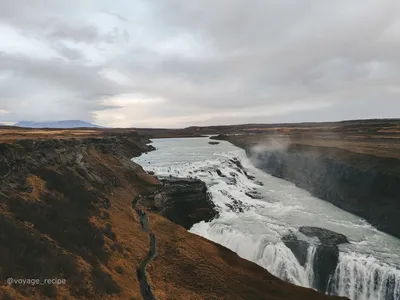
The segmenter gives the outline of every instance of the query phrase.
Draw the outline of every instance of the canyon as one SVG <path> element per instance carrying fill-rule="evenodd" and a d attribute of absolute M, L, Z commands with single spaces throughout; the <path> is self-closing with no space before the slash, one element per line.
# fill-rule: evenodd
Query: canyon
<path fill-rule="evenodd" d="M 134 130 L 122 129 L 33 130 L 2 127 L 0 131 L 0 242 L 0 299 L 127 299 L 268 299 L 334 299 L 310 289 L 299 287 L 281 280 L 259 266 L 242 258 L 227 248 L 185 230 L 201 219 L 210 220 L 217 215 L 209 200 L 206 191 L 200 181 L 162 180 L 148 173 L 130 159 L 154 150 L 147 139 Z M 6 278 L 66 278 L 66 285 L 6 285 Z M 176 209 L 185 203 L 181 193 L 194 196 L 183 212 Z"/>
<path fill-rule="evenodd" d="M 213 138 L 228 141 L 245 150 L 255 166 L 272 175 L 292 182 L 316 196 L 363 218 L 379 229 L 400 238 L 400 224 L 398 216 L 400 211 L 400 122 L 367 122 L 363 124 L 360 120 L 361 124 L 341 125 L 323 129 L 310 127 L 302 130 L 298 128 L 282 128 L 282 131 L 263 131 L 251 134 L 221 135 Z"/>
<path fill-rule="evenodd" d="M 266 163 L 263 159 L 254 160 L 254 156 L 226 141 L 221 141 L 219 145 L 210 145 L 208 137 L 184 139 L 155 139 L 152 144 L 158 149 L 134 160 L 140 164 L 148 171 L 159 176 L 180 176 L 198 178 L 205 182 L 213 201 L 219 212 L 218 216 L 208 221 L 194 224 L 190 231 L 227 247 L 245 258 L 258 264 L 283 280 L 307 287 L 311 287 L 328 294 L 345 296 L 355 300 L 396 299 L 400 296 L 400 257 L 398 251 L 400 244 L 399 239 L 381 231 L 361 217 L 346 211 L 312 194 L 304 188 L 262 170 L 256 163 Z M 216 138 L 249 141 L 252 137 L 256 143 L 251 148 L 259 154 L 274 150 L 284 151 L 290 145 L 276 138 L 268 143 L 260 143 L 261 135 L 235 135 Z M 304 142 L 319 143 L 316 139 Z"/>

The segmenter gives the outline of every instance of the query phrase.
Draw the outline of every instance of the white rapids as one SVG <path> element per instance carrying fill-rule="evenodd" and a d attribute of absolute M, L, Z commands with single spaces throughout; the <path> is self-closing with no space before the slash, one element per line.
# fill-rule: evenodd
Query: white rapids
<path fill-rule="evenodd" d="M 281 237 L 290 230 L 296 231 L 300 226 L 314 226 L 331 230 L 346 235 L 351 243 L 340 245 L 339 263 L 330 281 L 327 294 L 346 296 L 353 300 L 400 300 L 400 240 L 379 231 L 360 218 L 311 195 L 306 191 L 289 182 L 268 175 L 253 166 L 243 150 L 223 141 L 218 145 L 208 145 L 208 138 L 188 138 L 184 139 L 154 139 L 153 144 L 157 150 L 133 159 L 146 170 L 162 176 L 195 177 L 204 181 L 212 195 L 212 199 L 219 209 L 219 217 L 207 223 L 203 222 L 194 225 L 190 231 L 229 248 L 242 257 L 256 263 L 282 279 L 302 286 L 314 288 L 314 280 L 313 265 L 316 247 L 310 246 L 305 267 L 301 266 L 292 252 L 281 241 Z M 232 159 L 240 161 L 249 176 L 240 170 Z M 248 193 L 257 193 L 261 199 L 253 199 Z M 239 210 L 233 204 L 238 204 Z"/>

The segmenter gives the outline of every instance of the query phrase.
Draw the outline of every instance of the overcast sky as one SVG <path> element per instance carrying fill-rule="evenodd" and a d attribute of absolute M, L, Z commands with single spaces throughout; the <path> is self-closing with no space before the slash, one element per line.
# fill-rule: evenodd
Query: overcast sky
<path fill-rule="evenodd" d="M 38 121 L 79 119 L 107 126 L 130 127 L 181 127 L 193 125 L 224 124 L 263 122 L 327 121 L 360 118 L 400 117 L 400 0 L 142 0 L 0 0 L 0 122 L 5 123 L 27 120 Z"/>

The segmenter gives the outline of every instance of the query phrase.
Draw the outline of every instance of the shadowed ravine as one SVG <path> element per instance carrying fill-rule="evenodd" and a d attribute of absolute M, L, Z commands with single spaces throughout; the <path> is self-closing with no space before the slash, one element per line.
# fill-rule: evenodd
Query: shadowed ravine
<path fill-rule="evenodd" d="M 152 289 L 148 281 L 146 273 L 146 268 L 148 264 L 152 261 L 156 254 L 156 238 L 154 233 L 149 230 L 149 223 L 147 214 L 140 208 L 136 208 L 137 200 L 135 199 L 132 203 L 132 207 L 137 213 L 140 219 L 140 223 L 143 230 L 149 233 L 149 249 L 148 253 L 143 261 L 142 261 L 137 269 L 137 277 L 139 281 L 141 293 L 144 300 L 152 300 L 156 299 L 152 291 Z"/>

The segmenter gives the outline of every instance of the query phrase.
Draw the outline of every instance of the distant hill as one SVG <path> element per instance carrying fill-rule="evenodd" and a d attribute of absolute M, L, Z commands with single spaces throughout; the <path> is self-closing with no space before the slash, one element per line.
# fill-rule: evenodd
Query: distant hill
<path fill-rule="evenodd" d="M 14 126 L 30 128 L 100 128 L 100 126 L 95 125 L 91 123 L 79 120 L 61 120 L 63 121 L 47 122 L 41 122 L 25 121 L 21 121 L 15 124 Z"/>

